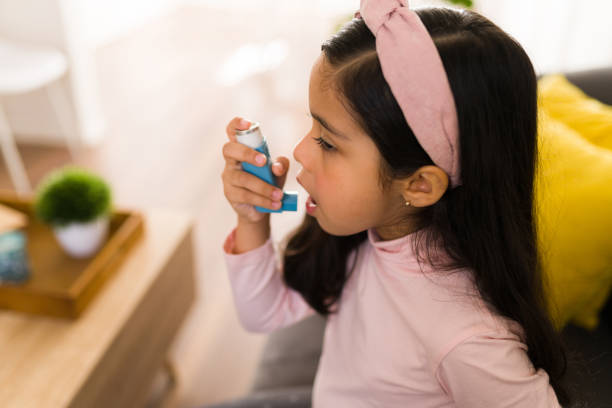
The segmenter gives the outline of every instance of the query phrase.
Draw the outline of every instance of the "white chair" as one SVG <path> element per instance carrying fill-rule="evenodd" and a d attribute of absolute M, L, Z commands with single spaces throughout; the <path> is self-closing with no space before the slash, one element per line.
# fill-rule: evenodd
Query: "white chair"
<path fill-rule="evenodd" d="M 58 80 L 67 72 L 67 62 L 65 56 L 59 51 L 51 48 L 15 42 L 0 37 L 0 97 L 20 94 L 44 88 L 56 115 L 73 159 L 76 158 L 81 149 L 81 144 L 77 137 L 75 116 L 67 96 Z M 15 142 L 13 134 L 0 100 L 0 140 L 3 156 L 15 189 L 21 194 L 31 192 L 31 186 Z"/>

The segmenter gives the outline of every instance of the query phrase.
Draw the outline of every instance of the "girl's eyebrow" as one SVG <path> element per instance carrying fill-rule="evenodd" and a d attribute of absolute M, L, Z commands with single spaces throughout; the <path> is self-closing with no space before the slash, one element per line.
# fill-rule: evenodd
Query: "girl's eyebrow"
<path fill-rule="evenodd" d="M 325 120 L 319 115 L 315 113 L 311 112 L 311 116 L 316 120 L 325 128 L 330 132 L 346 140 L 350 140 L 348 137 L 343 134 L 339 132 L 329 125 L 327 121 Z"/>

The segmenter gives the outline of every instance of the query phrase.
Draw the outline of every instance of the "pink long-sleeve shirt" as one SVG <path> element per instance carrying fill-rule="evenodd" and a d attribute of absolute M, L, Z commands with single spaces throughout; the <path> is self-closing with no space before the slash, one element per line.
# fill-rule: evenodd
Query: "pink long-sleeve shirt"
<path fill-rule="evenodd" d="M 478 295 L 469 273 L 465 270 L 437 273 L 426 265 L 417 262 L 411 243 L 414 233 L 392 241 L 381 241 L 374 230 L 368 230 L 368 239 L 349 255 L 348 266 L 356 260 L 355 268 L 344 288 L 337 307 L 338 313 L 330 315 L 326 324 L 322 353 L 313 388 L 312 402 L 314 408 L 373 407 L 484 407 L 520 407 L 531 408 L 560 406 L 544 369 L 535 370 L 527 355 L 521 325 L 492 312 Z M 292 324 L 316 312 L 304 301 L 301 295 L 284 284 L 272 238 L 260 247 L 242 254 L 233 254 L 235 229 L 224 242 L 225 258 L 238 315 L 243 326 L 250 331 L 269 332 Z"/>

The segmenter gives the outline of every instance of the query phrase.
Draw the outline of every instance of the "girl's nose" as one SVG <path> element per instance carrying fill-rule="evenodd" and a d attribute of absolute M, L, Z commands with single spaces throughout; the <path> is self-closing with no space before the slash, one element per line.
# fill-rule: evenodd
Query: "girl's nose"
<path fill-rule="evenodd" d="M 296 161 L 302 165 L 302 167 L 305 167 L 305 145 L 306 137 L 308 136 L 304 136 L 297 144 L 294 148 L 293 152 L 293 156 Z"/>

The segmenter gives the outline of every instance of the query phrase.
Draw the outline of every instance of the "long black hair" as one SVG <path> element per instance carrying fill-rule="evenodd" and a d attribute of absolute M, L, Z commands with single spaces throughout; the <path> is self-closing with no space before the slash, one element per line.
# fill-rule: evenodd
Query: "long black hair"
<path fill-rule="evenodd" d="M 537 161 L 537 80 L 532 64 L 520 44 L 486 18 L 475 12 L 445 8 L 423 8 L 415 10 L 433 39 L 445 68 L 457 108 L 460 139 L 460 162 L 462 185 L 448 190 L 436 204 L 422 209 L 418 215 L 416 250 L 420 258 L 432 260 L 428 249 L 443 247 L 453 263 L 442 266 L 448 270 L 466 268 L 472 271 L 480 296 L 501 315 L 520 323 L 524 331 L 529 356 L 534 366 L 545 370 L 561 404 L 568 404 L 571 398 L 564 381 L 567 368 L 567 358 L 564 346 L 547 313 L 537 242 L 534 199 L 534 184 Z M 410 175 L 422 166 L 434 164 L 419 144 L 407 123 L 383 76 L 375 49 L 375 38 L 361 19 L 354 19 L 322 45 L 323 56 L 335 72 L 333 82 L 348 110 L 378 147 L 383 159 L 381 171 L 383 181 Z M 348 257 L 367 237 L 366 230 L 350 236 L 332 236 L 321 229 L 314 218 L 306 216 L 302 224 L 288 238 L 283 256 L 284 278 L 287 285 L 300 293 L 313 309 L 325 317 L 333 312 L 332 307 L 338 300 L 352 269 L 347 263 Z"/>

